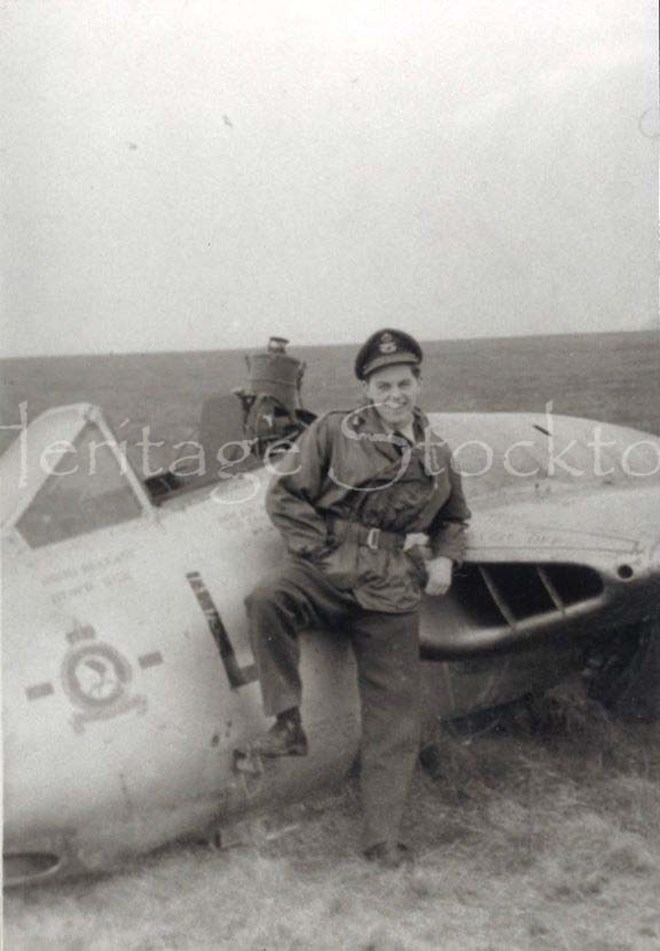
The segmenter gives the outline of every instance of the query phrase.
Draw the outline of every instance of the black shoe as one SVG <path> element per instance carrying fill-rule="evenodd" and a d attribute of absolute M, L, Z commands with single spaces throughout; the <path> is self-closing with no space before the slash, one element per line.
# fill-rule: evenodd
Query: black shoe
<path fill-rule="evenodd" d="M 405 864 L 412 864 L 414 860 L 413 852 L 402 843 L 382 842 L 374 845 L 364 850 L 364 856 L 367 860 L 387 869 L 396 869 Z"/>
<path fill-rule="evenodd" d="M 308 755 L 308 742 L 301 724 L 291 719 L 278 719 L 268 732 L 251 743 L 249 749 L 251 753 L 265 757 L 298 756 Z"/>

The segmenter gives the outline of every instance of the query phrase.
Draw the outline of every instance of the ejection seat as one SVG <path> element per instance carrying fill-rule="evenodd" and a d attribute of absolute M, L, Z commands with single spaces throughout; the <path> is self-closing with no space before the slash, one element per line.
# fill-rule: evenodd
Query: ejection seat
<path fill-rule="evenodd" d="M 286 443 L 295 438 L 315 419 L 315 415 L 302 407 L 301 387 L 305 369 L 304 363 L 286 353 L 287 338 L 271 337 L 265 352 L 247 356 L 248 388 L 237 388 L 232 392 L 240 401 L 243 413 L 243 432 L 257 458 L 262 458 L 269 450 L 276 449 L 278 443 Z"/>
<path fill-rule="evenodd" d="M 186 491 L 216 480 L 218 468 L 230 468 L 234 471 L 246 471 L 259 465 L 266 454 L 283 451 L 317 416 L 302 407 L 301 387 L 305 369 L 304 363 L 286 353 L 287 338 L 271 337 L 265 352 L 245 356 L 248 373 L 247 386 L 235 388 L 231 394 L 214 395 L 203 403 L 197 438 L 207 463 L 206 474 L 195 473 L 187 476 L 175 462 L 167 473 L 148 479 L 145 484 L 153 501 L 158 505 L 175 492 Z"/>

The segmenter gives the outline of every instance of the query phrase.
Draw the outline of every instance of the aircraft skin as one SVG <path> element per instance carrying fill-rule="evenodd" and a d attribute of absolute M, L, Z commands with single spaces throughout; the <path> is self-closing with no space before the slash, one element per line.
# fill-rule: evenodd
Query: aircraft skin
<path fill-rule="evenodd" d="M 180 494 L 154 506 L 96 407 L 79 404 L 50 411 L 37 418 L 0 460 L 3 483 L 3 671 L 5 884 L 30 883 L 114 868 L 127 859 L 194 832 L 230 827 L 242 818 L 342 780 L 358 752 L 360 723 L 354 664 L 348 643 L 328 632 L 310 631 L 302 636 L 303 721 L 310 740 L 310 755 L 261 763 L 235 753 L 266 728 L 247 631 L 243 599 L 257 581 L 283 558 L 283 541 L 266 516 L 263 501 L 268 475 L 264 468 Z M 550 685 L 584 663 L 586 647 L 606 642 L 619 630 L 657 622 L 660 579 L 660 538 L 658 524 L 660 439 L 632 430 L 557 416 L 551 430 L 544 416 L 513 414 L 436 414 L 431 422 L 454 449 L 460 445 L 464 483 L 473 514 L 466 561 L 446 598 L 425 598 L 421 613 L 425 725 L 492 706 Z M 78 509 L 68 512 L 64 475 L 44 476 L 44 468 L 71 468 L 71 447 L 91 425 L 105 442 L 103 482 L 113 465 L 120 469 L 121 488 L 107 492 L 96 509 L 79 481 L 76 497 L 96 528 L 51 541 L 54 522 L 74 525 Z M 613 471 L 596 474 L 588 441 L 596 425 L 615 446 L 605 456 Z M 560 437 L 567 450 L 557 464 L 545 444 Z M 488 472 L 477 476 L 488 456 L 487 445 L 495 455 Z"/>

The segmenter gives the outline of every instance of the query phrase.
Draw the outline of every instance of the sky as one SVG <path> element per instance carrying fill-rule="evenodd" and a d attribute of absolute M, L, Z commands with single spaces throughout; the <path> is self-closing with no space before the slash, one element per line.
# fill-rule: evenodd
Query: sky
<path fill-rule="evenodd" d="M 658 328 L 657 234 L 658 187 L 657 16 L 655 0 L 443 0 L 279 0 L 23 0 L 2 5 L 3 165 L 2 311 L 0 346 L 5 356 L 257 347 L 275 333 L 301 345 L 359 341 L 381 326 L 401 327 L 423 339 Z"/>

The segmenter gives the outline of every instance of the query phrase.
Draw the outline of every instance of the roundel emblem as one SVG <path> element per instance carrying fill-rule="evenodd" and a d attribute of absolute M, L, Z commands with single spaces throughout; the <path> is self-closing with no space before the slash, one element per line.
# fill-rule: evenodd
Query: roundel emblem
<path fill-rule="evenodd" d="M 88 644 L 73 651 L 65 658 L 63 669 L 63 681 L 65 689 L 72 701 L 83 708 L 101 708 L 115 704 L 125 693 L 131 678 L 130 664 L 113 648 L 102 644 Z"/>

